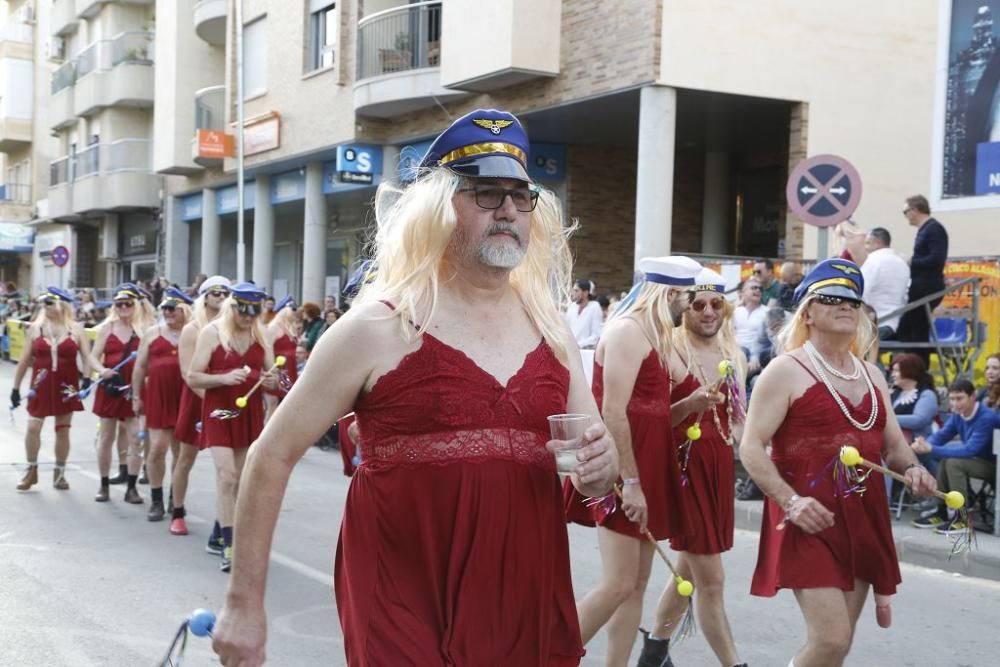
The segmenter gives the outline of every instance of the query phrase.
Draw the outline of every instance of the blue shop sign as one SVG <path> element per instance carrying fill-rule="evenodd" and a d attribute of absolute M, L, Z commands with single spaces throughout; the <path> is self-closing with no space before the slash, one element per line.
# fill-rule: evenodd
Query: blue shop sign
<path fill-rule="evenodd" d="M 559 144 L 533 143 L 530 147 L 528 166 L 528 174 L 534 181 L 553 182 L 558 182 L 565 180 L 566 166 L 566 152 L 565 145 Z"/>
<path fill-rule="evenodd" d="M 233 184 L 216 190 L 216 210 L 218 214 L 222 214 L 235 213 L 238 208 L 238 192 L 237 185 Z M 244 210 L 252 210 L 255 206 L 255 181 L 246 181 L 244 187 Z"/>
<path fill-rule="evenodd" d="M 337 178 L 341 183 L 372 185 L 377 183 L 376 179 L 382 172 L 382 146 L 358 145 L 338 145 L 337 150 L 336 166 Z"/>
<path fill-rule="evenodd" d="M 976 195 L 996 194 L 1000 193 L 1000 142 L 977 143 L 975 190 Z"/>
<path fill-rule="evenodd" d="M 303 170 L 298 170 L 272 175 L 271 182 L 270 201 L 275 204 L 292 201 L 303 200 L 305 197 L 305 178 Z"/>
<path fill-rule="evenodd" d="M 33 228 L 23 225 L 14 223 L 0 223 L 0 251 L 15 252 L 33 252 L 34 232 Z"/>
<path fill-rule="evenodd" d="M 193 194 L 180 198 L 181 214 L 182 220 L 188 222 L 202 219 L 202 214 L 203 196 L 201 191 Z"/>

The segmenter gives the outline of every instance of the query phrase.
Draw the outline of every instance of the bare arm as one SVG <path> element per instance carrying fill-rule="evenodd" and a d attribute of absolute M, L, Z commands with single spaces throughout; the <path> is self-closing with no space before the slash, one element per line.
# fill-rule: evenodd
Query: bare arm
<path fill-rule="evenodd" d="M 199 332 L 199 328 L 196 322 L 189 322 L 182 330 L 178 345 L 178 356 L 182 377 L 184 377 L 186 383 L 186 376 L 193 358 L 197 342 Z M 192 391 L 200 398 L 204 399 L 204 390 L 191 387 Z"/>
<path fill-rule="evenodd" d="M 90 341 L 85 328 L 82 324 L 78 323 L 73 327 L 73 333 L 79 348 L 79 353 L 82 364 L 82 372 L 84 377 L 88 377 L 92 371 L 96 370 L 91 363 L 91 350 Z"/>
<path fill-rule="evenodd" d="M 796 377 L 795 363 L 789 356 L 783 355 L 772 361 L 760 376 L 755 387 L 755 400 L 751 401 L 739 451 L 741 462 L 760 489 L 785 509 L 790 520 L 808 533 L 818 532 L 833 525 L 834 514 L 813 498 L 801 498 L 781 476 L 777 468 L 766 453 L 766 446 L 785 419 L 792 400 Z"/>
<path fill-rule="evenodd" d="M 21 356 L 18 362 L 15 372 L 13 385 L 13 389 L 19 390 L 24 377 L 31 364 L 32 358 L 31 350 L 34 340 L 38 337 L 39 333 L 38 328 L 30 325 L 27 330 Z"/>
<path fill-rule="evenodd" d="M 354 308 L 318 342 L 303 373 L 250 450 L 242 478 L 244 484 L 255 492 L 240 495 L 237 502 L 235 533 L 235 558 L 224 610 L 214 632 L 214 648 L 226 663 L 259 665 L 263 662 L 266 625 L 263 602 L 270 549 L 277 518 L 290 474 L 297 461 L 337 418 L 350 411 L 372 373 L 377 355 L 399 337 L 399 323 L 393 319 L 376 320 L 371 317 L 383 307 L 377 304 L 368 304 Z"/>
<path fill-rule="evenodd" d="M 136 414 L 143 413 L 142 393 L 148 365 L 149 347 L 151 343 L 158 336 L 159 326 L 152 326 L 144 333 L 140 343 L 133 371 L 132 382 L 133 409 Z"/>
<path fill-rule="evenodd" d="M 89 356 L 90 367 L 95 371 L 103 378 L 110 376 L 110 370 L 102 364 L 105 344 L 112 328 L 112 324 L 106 324 L 98 327 L 95 343 Z"/>
<path fill-rule="evenodd" d="M 193 357 L 185 377 L 188 384 L 194 389 L 204 390 L 222 386 L 234 386 L 240 384 L 246 379 L 248 372 L 242 368 L 233 369 L 225 373 L 215 374 L 207 372 L 213 350 L 219 344 L 218 331 L 214 324 L 210 324 L 199 333 Z"/>
<path fill-rule="evenodd" d="M 603 496 L 609 491 L 618 475 L 618 460 L 614 441 L 603 421 L 599 412 L 590 387 L 587 383 L 578 346 L 567 326 L 564 332 L 563 340 L 568 352 L 570 377 L 570 385 L 567 403 L 567 412 L 591 415 L 592 420 L 584 435 L 584 445 L 578 455 L 582 462 L 570 478 L 575 488 L 583 495 L 591 497 Z"/>

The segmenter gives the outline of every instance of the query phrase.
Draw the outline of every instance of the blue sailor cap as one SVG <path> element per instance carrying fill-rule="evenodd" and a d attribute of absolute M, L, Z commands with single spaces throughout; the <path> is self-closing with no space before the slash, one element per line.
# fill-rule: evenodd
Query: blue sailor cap
<path fill-rule="evenodd" d="M 644 279 L 649 282 L 671 286 L 684 287 L 690 287 L 696 284 L 696 278 L 703 268 L 701 264 L 686 256 L 645 257 L 639 261 L 639 269 L 643 274 Z"/>
<path fill-rule="evenodd" d="M 274 308 L 275 313 L 279 312 L 286 307 L 291 306 L 294 310 L 297 306 L 294 297 L 291 295 L 286 295 L 279 301 L 277 303 Z"/>
<path fill-rule="evenodd" d="M 860 268 L 853 261 L 837 258 L 831 258 L 818 263 L 802 281 L 795 291 L 794 298 L 796 303 L 813 294 L 840 297 L 857 301 L 863 301 L 864 281 Z"/>
<path fill-rule="evenodd" d="M 726 282 L 724 277 L 714 270 L 704 267 L 695 278 L 695 284 L 690 290 L 696 292 L 708 291 L 724 294 L 726 290 Z"/>
<path fill-rule="evenodd" d="M 165 288 L 160 306 L 175 304 L 180 303 L 184 303 L 188 305 L 192 305 L 193 301 L 189 295 L 176 287 L 172 286 Z"/>
<path fill-rule="evenodd" d="M 142 292 L 140 290 L 136 285 L 130 282 L 126 282 L 118 285 L 113 291 L 113 301 L 135 299 L 139 299 L 143 298 Z"/>
<path fill-rule="evenodd" d="M 47 286 L 45 292 L 38 297 L 39 299 L 52 298 L 71 304 L 75 303 L 75 300 L 72 294 L 66 290 L 57 286 Z"/>
<path fill-rule="evenodd" d="M 357 295 L 363 285 L 367 284 L 373 281 L 377 274 L 377 268 L 373 259 L 367 259 L 362 262 L 349 278 L 347 283 L 342 292 L 343 298 L 352 298 Z"/>
<path fill-rule="evenodd" d="M 528 138 L 519 120 L 511 113 L 493 109 L 478 109 L 456 120 L 434 140 L 421 161 L 419 168 L 444 167 L 464 176 L 484 178 L 507 178 L 531 182 L 527 172 L 527 162 L 529 151 Z"/>

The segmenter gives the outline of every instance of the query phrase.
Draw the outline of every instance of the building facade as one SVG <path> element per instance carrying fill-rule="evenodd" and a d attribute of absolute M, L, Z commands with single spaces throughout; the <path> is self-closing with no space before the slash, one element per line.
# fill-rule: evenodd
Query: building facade
<path fill-rule="evenodd" d="M 906 195 L 927 193 L 952 235 L 951 255 L 1000 254 L 990 198 L 965 208 L 935 193 L 934 158 L 958 140 L 936 136 L 936 78 L 951 3 L 845 1 L 833 19 L 822 0 L 734 3 L 721 0 L 498 0 L 491 2 L 372 0 L 243 0 L 245 177 L 241 217 L 232 137 L 236 132 L 236 24 L 234 0 L 230 0 L 38 0 L 38 13 L 50 13 L 43 45 L 35 43 L 36 127 L 55 136 L 41 191 L 35 187 L 36 263 L 46 270 L 44 249 L 59 240 L 72 249 L 71 284 L 99 286 L 158 273 L 185 284 L 198 273 L 236 275 L 240 251 L 249 277 L 273 292 L 314 300 L 339 290 L 374 230 L 371 200 L 380 181 L 399 179 L 437 133 L 455 118 L 477 107 L 500 107 L 519 114 L 534 144 L 530 160 L 534 177 L 564 199 L 567 221 L 579 224 L 572 243 L 579 275 L 595 280 L 601 291 L 628 288 L 637 258 L 668 253 L 815 258 L 821 249 L 820 233 L 788 212 L 784 188 L 790 169 L 806 156 L 832 152 L 851 161 L 863 177 L 864 194 L 854 219 L 865 227 L 886 226 L 905 255 L 914 237 L 900 213 Z M 977 13 L 965 60 L 979 68 L 994 27 Z M 22 162 L 17 146 L 0 138 L 9 165 Z M 958 174 L 948 162 L 945 183 Z"/>

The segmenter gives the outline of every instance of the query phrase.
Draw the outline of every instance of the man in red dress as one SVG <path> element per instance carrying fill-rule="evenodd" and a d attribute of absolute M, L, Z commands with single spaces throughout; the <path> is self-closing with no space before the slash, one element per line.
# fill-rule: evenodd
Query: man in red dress
<path fill-rule="evenodd" d="M 365 451 L 347 497 L 336 562 L 335 585 L 348 665 L 577 665 L 583 653 L 573 599 L 566 528 L 547 417 L 559 413 L 584 413 L 591 421 L 580 441 L 573 482 L 585 496 L 606 495 L 618 473 L 617 457 L 586 382 L 577 346 L 560 313 L 570 285 L 570 258 L 559 201 L 527 175 L 528 140 L 519 122 L 511 113 L 479 109 L 455 121 L 428 149 L 417 180 L 401 191 L 384 182 L 376 197 L 376 278 L 362 289 L 352 308 L 320 338 L 301 377 L 263 430 L 248 459 L 244 482 L 254 491 L 238 497 L 232 578 L 213 642 L 224 665 L 257 666 L 265 659 L 266 620 L 263 599 L 269 552 L 282 496 L 294 464 L 338 418 L 354 409 Z"/>

